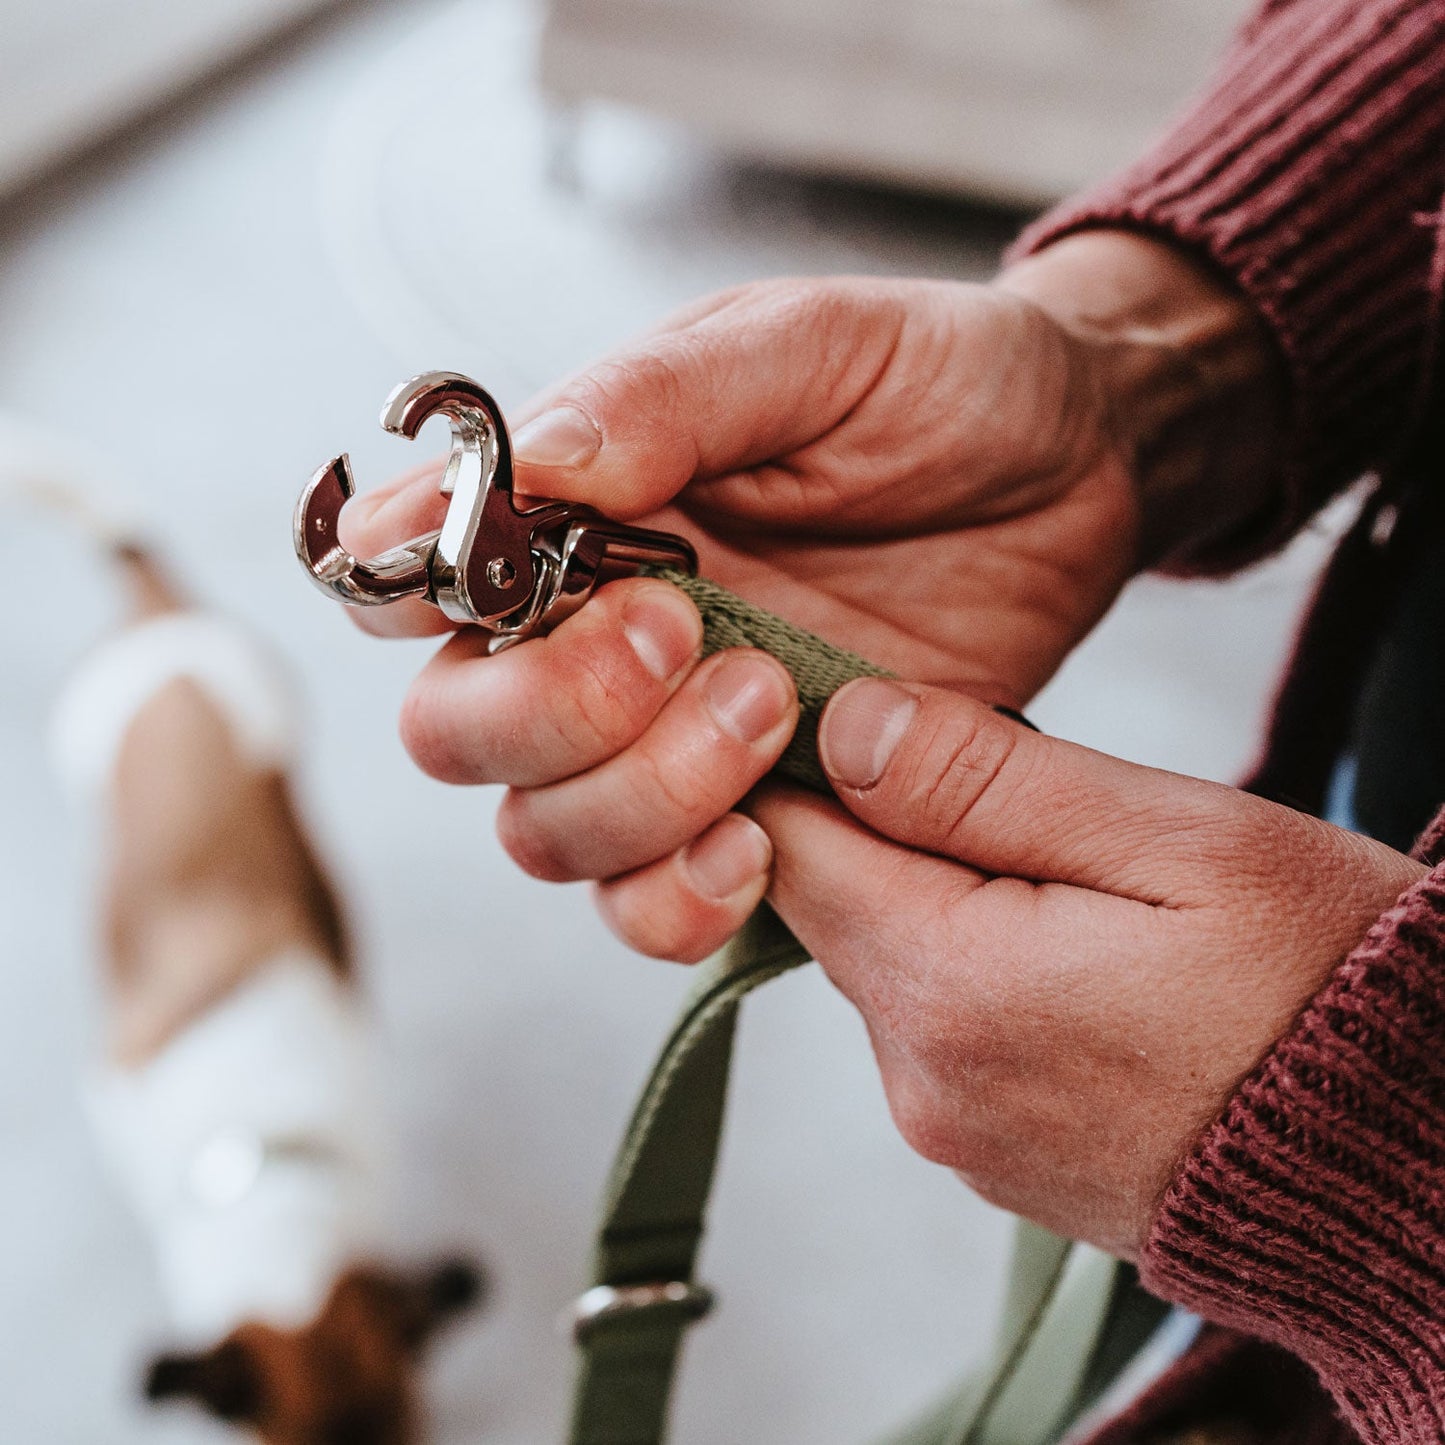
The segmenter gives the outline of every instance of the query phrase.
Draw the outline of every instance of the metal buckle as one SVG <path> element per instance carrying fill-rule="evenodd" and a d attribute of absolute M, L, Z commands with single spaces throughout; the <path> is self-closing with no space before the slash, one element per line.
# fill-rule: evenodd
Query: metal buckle
<path fill-rule="evenodd" d="M 650 1282 L 622 1286 L 602 1285 L 594 1286 L 579 1297 L 571 1311 L 570 1326 L 574 1342 L 583 1343 L 600 1328 L 619 1319 L 641 1312 L 668 1309 L 678 1312 L 685 1323 L 693 1323 L 707 1315 L 716 1303 L 713 1293 L 705 1287 L 682 1281 Z"/>
<path fill-rule="evenodd" d="M 298 500 L 292 524 L 296 555 L 316 585 L 350 605 L 379 605 L 414 597 L 436 606 L 455 623 L 481 626 L 493 634 L 493 650 L 550 629 L 578 609 L 598 585 L 650 565 L 696 572 L 696 555 L 690 543 L 674 534 L 614 522 L 584 503 L 551 502 L 519 510 L 513 494 L 512 453 L 507 425 L 494 399 L 474 381 L 454 372 L 429 372 L 400 385 L 388 399 L 381 418 L 384 429 L 412 440 L 431 416 L 446 416 L 452 428 L 452 449 L 439 490 L 450 499 L 443 526 L 370 559 L 357 559 L 339 543 L 336 519 L 356 487 L 347 455 L 338 456 L 316 472 Z"/>

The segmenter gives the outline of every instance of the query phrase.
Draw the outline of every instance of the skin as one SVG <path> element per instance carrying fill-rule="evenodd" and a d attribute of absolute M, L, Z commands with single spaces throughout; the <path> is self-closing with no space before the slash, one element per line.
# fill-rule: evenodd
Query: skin
<path fill-rule="evenodd" d="M 520 491 L 590 501 L 615 516 L 678 528 L 697 541 L 704 572 L 752 599 L 893 669 L 907 684 L 853 683 L 828 705 L 819 742 L 837 797 L 828 800 L 761 783 L 791 733 L 796 701 L 778 664 L 746 650 L 696 662 L 700 625 L 690 603 L 658 581 L 616 582 L 548 637 L 488 659 L 482 638 L 460 632 L 420 674 L 402 709 L 402 737 L 423 769 L 447 782 L 507 784 L 499 836 L 519 865 L 541 879 L 595 879 L 599 911 L 624 941 L 655 956 L 695 961 L 722 943 L 765 893 L 865 1018 L 894 1115 L 907 1141 L 998 1203 L 1067 1234 L 1136 1257 L 1158 1198 L 1183 1151 L 1378 915 L 1424 871 L 1402 855 L 1237 791 L 1157 772 L 1025 732 L 983 704 L 1026 702 L 1144 564 L 1182 559 L 1277 521 L 1276 461 L 1287 403 L 1279 362 L 1249 306 L 1191 260 L 1133 236 L 1105 232 L 1068 239 L 988 286 L 860 280 L 769 283 L 715 297 L 568 381 L 534 406 L 516 439 Z M 440 521 L 434 467 L 347 507 L 342 536 L 355 552 L 374 553 Z M 400 634 L 444 631 L 439 614 L 413 605 L 364 619 Z"/>

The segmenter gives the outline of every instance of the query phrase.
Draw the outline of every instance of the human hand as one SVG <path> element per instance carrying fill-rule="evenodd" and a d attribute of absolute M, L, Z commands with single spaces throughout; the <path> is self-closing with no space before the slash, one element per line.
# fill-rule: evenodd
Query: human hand
<path fill-rule="evenodd" d="M 536 408 L 515 436 L 518 492 L 590 502 L 614 517 L 682 530 L 697 543 L 705 575 L 894 670 L 1017 704 L 1033 693 L 1111 601 L 1134 565 L 1137 518 L 1128 442 L 1110 411 L 1104 375 L 1109 348 L 1077 340 L 1035 303 L 1000 288 L 957 283 L 849 279 L 752 285 L 704 302 L 564 384 Z M 432 467 L 348 505 L 341 524 L 348 547 L 364 555 L 438 524 L 444 505 Z M 363 624 L 413 632 L 440 632 L 450 625 L 432 610 L 415 603 L 358 616 Z"/>
<path fill-rule="evenodd" d="M 993 285 L 851 278 L 758 283 L 718 295 L 677 314 L 649 335 L 578 374 L 526 409 L 514 441 L 518 492 L 592 503 L 611 516 L 683 530 L 697 543 L 705 575 L 900 673 L 1018 706 L 1040 687 L 1139 565 L 1193 549 L 1271 509 L 1283 402 L 1279 358 L 1249 303 L 1180 251 L 1133 234 L 1103 230 L 1069 236 L 1004 272 Z M 346 506 L 341 533 L 351 550 L 368 555 L 438 525 L 444 508 L 433 463 Z M 446 631 L 451 624 L 420 602 L 358 615 L 373 630 L 419 635 Z"/>
<path fill-rule="evenodd" d="M 819 750 L 841 802 L 769 787 L 750 809 L 776 847 L 770 901 L 865 1019 L 897 1126 L 918 1152 L 955 1170 L 985 1198 L 1068 1236 L 1086 1239 L 1127 1258 L 1138 1255 L 1157 1201 L 1189 1145 L 1371 925 L 1425 870 L 1421 864 L 1368 839 L 1230 788 L 1141 767 L 1029 731 L 973 701 L 914 684 L 864 679 L 842 688 L 823 715 Z M 653 883 L 648 910 L 681 915 L 688 907 Z"/>

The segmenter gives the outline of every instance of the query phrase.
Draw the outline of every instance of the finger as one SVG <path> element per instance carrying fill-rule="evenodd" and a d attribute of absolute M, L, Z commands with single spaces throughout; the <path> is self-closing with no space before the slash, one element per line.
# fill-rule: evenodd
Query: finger
<path fill-rule="evenodd" d="M 772 839 L 774 854 L 769 901 L 843 994 L 855 1004 L 874 1028 L 882 1014 L 904 1016 L 927 987 L 927 960 L 947 954 L 951 966 L 968 967 L 973 948 L 948 949 L 936 935 L 925 940 L 913 936 L 920 918 L 935 928 L 952 927 L 965 904 L 986 881 L 984 874 L 942 858 L 885 840 L 851 816 L 835 801 L 795 788 L 767 786 L 750 801 L 748 810 Z M 928 899 L 926 910 L 900 905 L 902 901 Z"/>
<path fill-rule="evenodd" d="M 410 639 L 436 636 L 458 631 L 458 625 L 447 617 L 437 608 L 414 598 L 373 606 L 347 606 L 346 611 L 354 625 L 370 635 L 386 639 Z"/>
<path fill-rule="evenodd" d="M 338 519 L 338 540 L 352 555 L 365 559 L 440 527 L 447 504 L 438 487 L 445 463 L 439 459 L 425 462 L 385 486 L 353 496 L 344 504 Z M 456 625 L 435 607 L 414 598 L 381 606 L 347 608 L 354 622 L 365 631 L 382 637 L 416 637 L 436 635 L 455 630 Z"/>
<path fill-rule="evenodd" d="M 990 873 L 1063 882 L 1153 903 L 1188 903 L 1204 874 L 1255 844 L 1277 848 L 1280 809 L 1232 789 L 1132 764 L 1028 729 L 974 700 L 920 685 L 865 678 L 836 693 L 820 723 L 820 756 L 842 802 L 869 827 L 900 842 L 969 863 Z"/>
<path fill-rule="evenodd" d="M 498 813 L 498 834 L 513 859 L 534 876 L 554 881 L 612 877 L 658 860 L 699 835 L 739 801 L 766 774 L 786 746 L 797 723 L 798 703 L 791 677 L 775 658 L 754 649 L 731 649 L 706 660 L 689 676 L 637 743 L 588 772 L 550 786 L 510 792 Z"/>
<path fill-rule="evenodd" d="M 691 669 L 702 644 L 702 622 L 695 606 L 678 588 L 656 579 L 625 579 L 604 587 L 580 610 L 551 633 L 489 657 L 486 636 L 473 628 L 458 634 L 420 673 L 402 704 L 402 740 L 419 767 L 440 781 L 463 784 L 504 783 L 525 788 L 551 783 L 594 767 L 640 738 Z"/>
<path fill-rule="evenodd" d="M 720 949 L 741 927 L 766 893 L 773 848 L 765 831 L 755 822 L 739 813 L 728 813 L 685 847 L 652 864 L 596 885 L 594 898 L 601 917 L 621 941 L 645 955 L 686 963 L 698 962 Z"/>
<path fill-rule="evenodd" d="M 358 556 L 368 556 L 438 527 L 445 515 L 447 499 L 439 488 L 447 464 L 444 458 L 430 458 L 381 486 L 351 496 L 344 504 L 338 518 L 338 537 L 344 547 Z"/>

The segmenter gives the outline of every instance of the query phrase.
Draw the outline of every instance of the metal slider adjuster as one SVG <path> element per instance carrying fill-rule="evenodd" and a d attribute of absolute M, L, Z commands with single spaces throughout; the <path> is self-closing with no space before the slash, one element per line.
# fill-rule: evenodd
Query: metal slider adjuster
<path fill-rule="evenodd" d="M 701 1319 L 711 1311 L 715 1301 L 713 1293 L 703 1286 L 680 1281 L 594 1286 L 579 1297 L 571 1311 L 571 1331 L 574 1342 L 583 1343 L 599 1328 L 622 1317 L 660 1309 L 675 1310 L 688 1324 Z"/>

